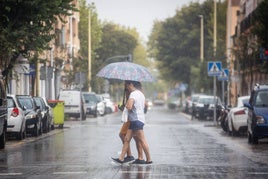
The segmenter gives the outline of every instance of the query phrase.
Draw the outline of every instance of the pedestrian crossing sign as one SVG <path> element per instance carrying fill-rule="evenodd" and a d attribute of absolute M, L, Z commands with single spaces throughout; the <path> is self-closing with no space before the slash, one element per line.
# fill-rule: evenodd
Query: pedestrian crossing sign
<path fill-rule="evenodd" d="M 228 81 L 229 77 L 229 69 L 222 69 L 222 71 L 221 75 L 218 76 L 218 80 L 223 81 Z"/>
<path fill-rule="evenodd" d="M 221 64 L 221 62 L 208 62 L 208 67 L 207 65 L 208 69 L 208 76 L 217 76 L 221 75 L 222 71 Z"/>

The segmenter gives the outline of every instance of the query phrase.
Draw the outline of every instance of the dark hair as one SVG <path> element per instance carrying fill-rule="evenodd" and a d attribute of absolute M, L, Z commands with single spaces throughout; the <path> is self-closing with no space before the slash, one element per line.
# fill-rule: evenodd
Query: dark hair
<path fill-rule="evenodd" d="M 134 87 L 140 89 L 142 88 L 140 87 L 142 87 L 140 82 L 136 81 L 134 81 L 126 80 L 125 83 L 128 84 L 133 84 Z"/>

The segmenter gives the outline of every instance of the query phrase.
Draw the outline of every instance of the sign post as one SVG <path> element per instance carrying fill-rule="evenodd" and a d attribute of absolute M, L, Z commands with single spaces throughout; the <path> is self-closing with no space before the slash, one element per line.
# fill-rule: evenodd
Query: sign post
<path fill-rule="evenodd" d="M 217 125 L 216 118 L 216 78 L 214 77 L 219 76 L 220 76 L 222 72 L 221 62 L 217 61 L 212 61 L 214 62 L 208 62 L 208 67 L 207 65 L 208 72 L 208 76 L 213 76 L 214 78 L 213 82 L 213 86 L 214 102 L 214 113 L 213 117 L 214 125 Z"/>
<path fill-rule="evenodd" d="M 221 75 L 218 76 L 218 80 L 221 81 L 222 81 L 222 103 L 223 101 L 225 105 L 226 104 L 224 100 L 224 82 L 227 81 L 228 81 L 229 77 L 229 69 L 225 68 L 226 69 L 222 69 L 222 71 Z"/>

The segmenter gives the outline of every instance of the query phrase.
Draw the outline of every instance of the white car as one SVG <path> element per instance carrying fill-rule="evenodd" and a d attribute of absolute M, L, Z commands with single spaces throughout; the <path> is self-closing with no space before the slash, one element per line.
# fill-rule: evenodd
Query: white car
<path fill-rule="evenodd" d="M 106 93 L 102 94 L 102 95 L 106 104 L 106 111 L 105 109 L 106 113 L 107 114 L 112 113 L 116 111 L 116 106 L 114 102 L 110 99 L 110 95 Z"/>
<path fill-rule="evenodd" d="M 25 115 L 23 110 L 19 105 L 15 96 L 15 95 L 8 94 L 7 97 L 8 116 L 7 125 L 7 134 L 11 135 L 15 135 L 15 137 L 19 140 L 21 140 L 25 138 L 26 136 L 26 131 L 25 124 L 26 120 L 25 119 Z"/>
<path fill-rule="evenodd" d="M 234 135 L 239 133 L 240 132 L 246 132 L 247 130 L 247 122 L 248 110 L 245 106 L 244 108 L 244 103 L 248 103 L 250 96 L 240 96 L 242 97 L 238 97 L 237 106 L 231 109 L 228 114 L 227 119 L 228 121 L 227 130 L 229 134 L 230 135 L 234 136 Z"/>
<path fill-rule="evenodd" d="M 105 112 L 106 107 L 106 103 L 103 96 L 99 94 L 96 95 L 96 96 L 98 100 L 97 103 L 97 108 L 98 114 L 101 114 L 99 115 L 104 116 L 106 111 Z"/>

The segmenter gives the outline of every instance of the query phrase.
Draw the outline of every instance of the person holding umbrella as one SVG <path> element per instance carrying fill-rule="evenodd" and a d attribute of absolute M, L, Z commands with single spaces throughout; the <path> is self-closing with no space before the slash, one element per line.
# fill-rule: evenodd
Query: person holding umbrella
<path fill-rule="evenodd" d="M 139 154 L 139 158 L 133 163 L 142 164 L 151 164 L 152 162 L 149 149 L 149 146 L 145 138 L 143 128 L 145 121 L 144 109 L 145 105 L 145 97 L 143 93 L 139 90 L 141 86 L 140 82 L 127 80 L 125 83 L 127 88 L 130 93 L 129 99 L 128 99 L 125 107 L 128 109 L 128 118 L 130 122 L 130 125 L 125 136 L 121 154 L 120 154 L 119 158 L 111 158 L 116 162 L 122 164 L 126 162 L 124 158 L 127 152 L 130 147 L 130 142 L 133 136 L 135 136 L 136 140 L 135 139 L 137 146 L 141 145 L 144 152 L 146 156 L 146 161 L 142 162 L 143 160 Z M 138 147 L 137 148 L 139 151 Z"/>

